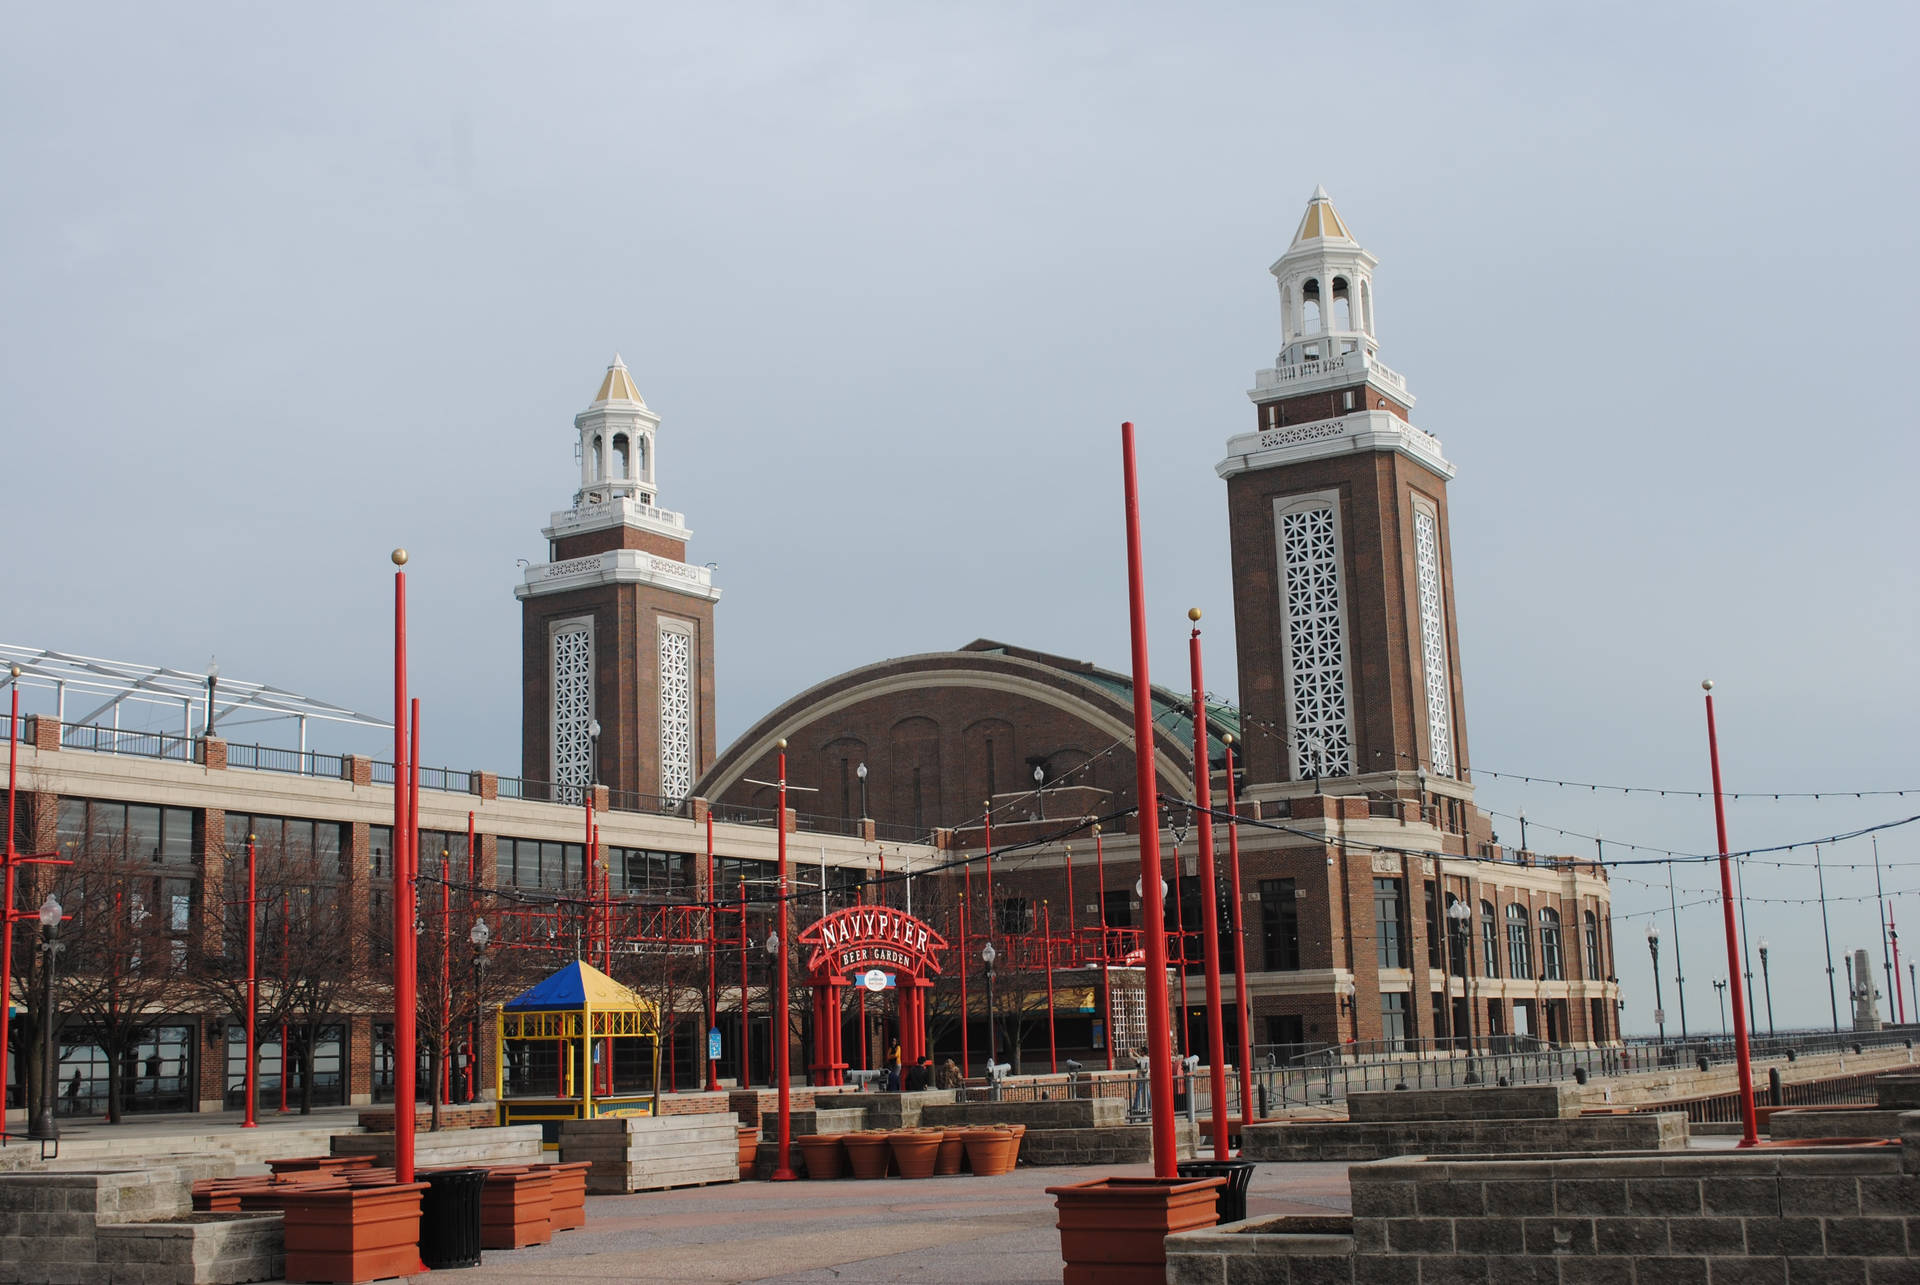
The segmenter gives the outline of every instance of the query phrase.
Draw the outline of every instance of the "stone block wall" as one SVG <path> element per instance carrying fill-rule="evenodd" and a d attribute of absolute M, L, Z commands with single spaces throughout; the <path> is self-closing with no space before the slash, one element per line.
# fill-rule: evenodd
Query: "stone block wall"
<path fill-rule="evenodd" d="M 280 1279 L 284 1271 L 284 1217 L 276 1211 L 240 1214 L 199 1213 L 186 1222 L 103 1225 L 98 1228 L 98 1259 L 102 1274 L 98 1279 L 118 1285 L 228 1285 Z"/>
<path fill-rule="evenodd" d="M 97 1230 L 101 1225 L 164 1219 L 185 1214 L 191 1209 L 188 1186 L 177 1171 L 168 1167 L 139 1171 L 10 1173 L 0 1176 L 0 1272 L 5 1280 L 30 1285 L 106 1282 L 111 1274 L 99 1264 Z"/>
<path fill-rule="evenodd" d="M 1399 1156 L 1439 1156 L 1681 1150 L 1687 1145 L 1688 1127 L 1684 1113 L 1670 1112 L 1521 1119 L 1451 1119 L 1378 1122 L 1307 1121 L 1250 1125 L 1242 1131 L 1242 1154 L 1258 1161 L 1370 1161 Z"/>
<path fill-rule="evenodd" d="M 1582 1091 L 1572 1084 L 1545 1084 L 1513 1087 L 1473 1087 L 1355 1093 L 1347 1098 L 1349 1118 L 1355 1122 L 1461 1120 L 1523 1120 L 1578 1117 L 1582 1108 Z"/>

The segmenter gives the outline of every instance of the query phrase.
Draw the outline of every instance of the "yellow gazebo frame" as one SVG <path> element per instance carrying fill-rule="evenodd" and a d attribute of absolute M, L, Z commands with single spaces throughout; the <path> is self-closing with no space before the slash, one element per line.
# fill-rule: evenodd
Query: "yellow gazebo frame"
<path fill-rule="evenodd" d="M 540 1123 L 546 1127 L 548 1145 L 557 1145 L 557 1123 L 564 1120 L 656 1115 L 659 1110 L 660 1084 L 659 1007 L 582 962 L 576 962 L 496 1011 L 495 1091 L 499 1124 Z M 564 1045 L 558 1093 L 508 1097 L 506 1076 L 509 1042 Z M 652 1088 L 645 1093 L 594 1094 L 593 1050 L 600 1048 L 609 1068 L 613 1060 L 613 1040 L 645 1039 L 651 1047 Z"/>

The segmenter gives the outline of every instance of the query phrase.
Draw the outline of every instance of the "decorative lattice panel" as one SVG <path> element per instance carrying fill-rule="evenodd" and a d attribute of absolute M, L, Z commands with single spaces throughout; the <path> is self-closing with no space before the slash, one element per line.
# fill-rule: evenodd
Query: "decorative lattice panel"
<path fill-rule="evenodd" d="M 1417 508 L 1413 518 L 1416 546 L 1416 562 L 1422 653 L 1427 710 L 1429 765 L 1432 772 L 1452 776 L 1449 680 L 1437 543 L 1437 522 L 1432 514 Z"/>
<path fill-rule="evenodd" d="M 658 640 L 659 706 L 661 792 L 665 799 L 675 802 L 684 799 L 691 789 L 693 773 L 693 712 L 691 652 L 691 637 L 680 630 L 661 628 Z"/>
<path fill-rule="evenodd" d="M 1284 570 L 1288 668 L 1291 690 L 1290 728 L 1295 779 L 1340 776 L 1352 773 L 1352 747 L 1335 512 L 1329 504 L 1291 511 L 1282 516 L 1280 539 Z"/>
<path fill-rule="evenodd" d="M 561 628 L 552 635 L 552 747 L 555 796 L 558 801 L 580 803 L 584 789 L 592 783 L 592 749 L 590 729 L 594 718 L 592 675 L 592 633 L 587 626 Z"/>

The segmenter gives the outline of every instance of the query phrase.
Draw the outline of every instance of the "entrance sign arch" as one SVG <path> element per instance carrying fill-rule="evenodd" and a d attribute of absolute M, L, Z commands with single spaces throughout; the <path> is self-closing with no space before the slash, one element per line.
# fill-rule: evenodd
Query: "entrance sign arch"
<path fill-rule="evenodd" d="M 814 1047 L 810 1066 L 815 1084 L 843 1084 L 847 1067 L 840 1035 L 843 998 L 849 987 L 863 984 L 863 975 L 877 970 L 891 977 L 897 990 L 902 1064 L 910 1065 L 926 1054 L 927 997 L 941 968 L 938 957 L 948 944 L 927 922 L 891 907 L 866 905 L 845 908 L 822 917 L 802 930 L 798 942 L 811 948 L 807 961 L 814 1000 Z"/>

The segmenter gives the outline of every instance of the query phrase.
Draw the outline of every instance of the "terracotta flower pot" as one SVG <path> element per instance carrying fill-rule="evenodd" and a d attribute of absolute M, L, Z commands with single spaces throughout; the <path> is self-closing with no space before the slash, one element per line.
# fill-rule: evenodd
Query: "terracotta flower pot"
<path fill-rule="evenodd" d="M 937 1132 L 928 1132 L 915 1129 L 895 1131 L 889 1134 L 889 1143 L 901 1177 L 907 1179 L 930 1178 L 933 1174 L 942 1135 Z"/>
<path fill-rule="evenodd" d="M 481 1195 L 481 1248 L 502 1250 L 549 1243 L 553 1238 L 552 1209 L 553 1175 L 542 1166 L 539 1170 L 527 1167 L 490 1167 Z"/>
<path fill-rule="evenodd" d="M 1056 1199 L 1064 1269 L 1063 1285 L 1164 1285 L 1166 1277 L 1165 1238 L 1169 1233 L 1217 1224 L 1216 1193 L 1226 1179 L 1114 1177 L 1045 1190 Z"/>
<path fill-rule="evenodd" d="M 998 1128 L 968 1129 L 963 1136 L 968 1161 L 975 1175 L 985 1177 L 995 1176 L 1010 1171 L 1012 1141 L 1010 1133 Z"/>
<path fill-rule="evenodd" d="M 759 1139 L 759 1130 L 757 1126 L 742 1125 L 738 1127 L 737 1141 L 738 1149 L 737 1160 L 740 1178 L 744 1181 L 752 1178 L 756 1162 Z"/>
<path fill-rule="evenodd" d="M 842 1140 L 845 1148 L 852 1178 L 865 1180 L 885 1178 L 892 1152 L 886 1134 L 878 1132 L 858 1132 L 846 1135 Z"/>
<path fill-rule="evenodd" d="M 290 1282 L 365 1282 L 424 1271 L 418 1251 L 421 1198 L 425 1183 L 371 1187 L 292 1187 L 284 1193 L 285 1278 Z"/>
<path fill-rule="evenodd" d="M 944 1129 L 938 1149 L 934 1171 L 936 1175 L 954 1175 L 960 1173 L 965 1156 L 963 1131 L 959 1129 Z"/>
<path fill-rule="evenodd" d="M 804 1134 L 797 1139 L 809 1179 L 826 1180 L 839 1180 L 845 1173 L 845 1154 L 842 1148 L 843 1134 Z"/>
<path fill-rule="evenodd" d="M 1007 1171 L 1011 1171 L 1017 1165 L 1019 1151 L 1023 1141 L 1027 1126 L 1023 1124 L 1014 1124 L 1005 1126 L 1011 1137 L 1011 1142 L 1008 1153 L 1007 1166 Z"/>
<path fill-rule="evenodd" d="M 550 1221 L 554 1232 L 575 1229 L 585 1225 L 584 1202 L 586 1191 L 586 1175 L 592 1163 L 583 1161 L 529 1166 L 535 1170 L 545 1170 L 552 1178 Z"/>

